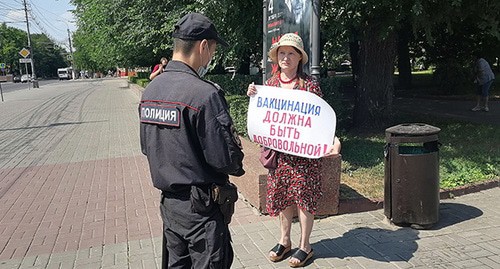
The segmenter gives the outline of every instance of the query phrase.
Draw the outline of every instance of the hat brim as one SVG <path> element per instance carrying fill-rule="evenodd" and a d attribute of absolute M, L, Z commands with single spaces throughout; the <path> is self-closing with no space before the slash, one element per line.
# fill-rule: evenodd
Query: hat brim
<path fill-rule="evenodd" d="M 229 47 L 229 44 L 223 39 L 219 36 L 215 39 L 217 43 L 225 47 Z"/>
<path fill-rule="evenodd" d="M 277 54 L 279 47 L 286 46 L 290 46 L 295 48 L 301 52 L 302 59 L 301 60 L 301 64 L 303 65 L 307 63 L 308 61 L 308 56 L 306 52 L 301 48 L 296 45 L 294 44 L 296 43 L 288 42 L 280 42 L 282 43 L 277 43 L 271 47 L 268 53 L 268 57 L 272 60 L 273 63 L 278 63 Z"/>
<path fill-rule="evenodd" d="M 209 40 L 210 39 L 214 40 L 219 44 L 225 47 L 228 47 L 229 45 L 226 41 L 219 36 L 215 37 L 210 37 L 202 38 L 198 37 L 194 38 L 195 37 L 184 36 L 178 33 L 175 33 L 175 32 L 170 35 L 174 38 L 177 38 L 185 40 L 201 40 L 205 39 Z"/>

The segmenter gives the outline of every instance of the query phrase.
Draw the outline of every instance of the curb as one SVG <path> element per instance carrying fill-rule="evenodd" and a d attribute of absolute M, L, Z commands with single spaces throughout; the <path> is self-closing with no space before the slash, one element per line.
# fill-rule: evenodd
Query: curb
<path fill-rule="evenodd" d="M 359 198 L 354 199 L 341 199 L 339 202 L 339 211 L 338 215 L 352 213 L 356 213 L 377 210 L 383 208 L 383 203 L 384 199 L 377 199 Z M 478 192 L 496 187 L 500 187 L 500 178 L 488 181 L 479 183 L 474 185 L 463 186 L 451 189 L 444 190 L 440 190 L 440 200 L 452 199 L 455 197 L 461 196 L 472 193 Z"/>
<path fill-rule="evenodd" d="M 464 195 L 472 193 L 478 192 L 496 187 L 500 187 L 500 178 L 472 185 L 464 186 L 459 187 L 447 190 L 441 190 L 440 193 L 440 199 L 452 199 L 455 197 Z"/>

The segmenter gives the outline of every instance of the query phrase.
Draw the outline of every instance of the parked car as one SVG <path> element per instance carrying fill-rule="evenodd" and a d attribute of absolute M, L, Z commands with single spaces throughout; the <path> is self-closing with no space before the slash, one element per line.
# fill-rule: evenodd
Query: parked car
<path fill-rule="evenodd" d="M 31 76 L 26 74 L 25 74 L 23 75 L 22 75 L 20 80 L 23 84 L 24 83 L 31 81 Z"/>
<path fill-rule="evenodd" d="M 17 76 L 13 76 L 13 81 L 14 83 L 18 83 L 21 82 L 21 76 L 19 75 L 15 75 Z"/>

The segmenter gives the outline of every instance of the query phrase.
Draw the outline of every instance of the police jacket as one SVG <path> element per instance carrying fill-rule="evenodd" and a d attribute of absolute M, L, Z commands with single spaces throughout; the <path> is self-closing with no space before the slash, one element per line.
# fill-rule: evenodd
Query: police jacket
<path fill-rule="evenodd" d="M 244 174 L 242 164 L 243 154 L 240 141 L 236 133 L 222 89 L 212 82 L 201 79 L 191 67 L 182 62 L 171 60 L 167 65 L 165 72 L 157 77 L 148 85 L 143 93 L 141 102 L 139 106 L 140 120 L 140 136 L 142 152 L 147 156 L 154 186 L 163 191 L 172 192 L 186 190 L 192 185 L 207 186 L 213 183 L 224 184 L 228 179 L 228 175 L 240 176 Z"/>

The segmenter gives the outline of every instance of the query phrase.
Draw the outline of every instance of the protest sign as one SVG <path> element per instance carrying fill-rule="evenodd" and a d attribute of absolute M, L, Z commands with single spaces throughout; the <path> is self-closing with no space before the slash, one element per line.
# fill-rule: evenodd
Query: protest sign
<path fill-rule="evenodd" d="M 336 116 L 334 111 L 327 102 L 315 94 L 306 91 L 285 89 L 267 86 L 256 86 L 257 94 L 250 98 L 247 120 L 247 128 L 250 140 L 269 148 L 282 152 L 302 157 L 311 158 L 320 158 L 326 154 L 329 145 L 333 145 L 335 135 L 336 121 Z"/>

